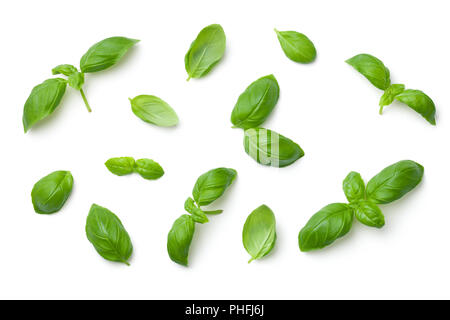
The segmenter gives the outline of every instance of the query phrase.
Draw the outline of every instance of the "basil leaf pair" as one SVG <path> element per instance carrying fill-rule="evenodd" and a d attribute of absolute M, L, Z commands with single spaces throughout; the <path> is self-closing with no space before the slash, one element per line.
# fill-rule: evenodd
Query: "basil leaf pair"
<path fill-rule="evenodd" d="M 71 193 L 73 186 L 73 175 L 68 171 L 55 171 L 39 180 L 33 187 L 31 194 L 33 207 L 36 213 L 43 214 L 51 214 L 60 210 L 67 200 Z"/>
<path fill-rule="evenodd" d="M 185 202 L 184 206 L 189 215 L 185 214 L 179 217 L 174 223 L 168 235 L 167 244 L 167 250 L 171 260 L 181 265 L 188 266 L 188 260 L 189 250 L 195 230 L 195 223 L 205 223 L 209 222 L 207 215 L 213 215 L 222 213 L 222 210 L 206 211 L 200 208 L 203 206 L 208 205 L 223 195 L 226 190 L 236 178 L 237 173 L 234 169 L 224 168 L 218 168 L 209 171 L 201 175 L 197 180 L 193 189 L 193 198 L 189 197 Z"/>
<path fill-rule="evenodd" d="M 309 251 L 323 248 L 331 244 L 336 240 L 349 232 L 351 228 L 354 214 L 358 221 L 367 226 L 379 228 L 383 227 L 385 223 L 385 219 L 381 210 L 377 204 L 386 204 L 397 200 L 413 189 L 419 184 L 423 177 L 424 169 L 420 164 L 410 160 L 403 160 L 385 168 L 381 172 L 376 175 L 365 185 L 359 173 L 351 171 L 343 181 L 343 190 L 350 204 L 338 203 L 331 204 L 323 208 L 313 216 L 301 230 L 299 234 L 299 247 L 301 251 Z"/>
<path fill-rule="evenodd" d="M 274 29 L 276 33 L 281 46 L 286 56 L 291 60 L 295 62 L 304 63 L 310 63 L 314 61 L 316 57 L 316 50 L 314 45 L 308 37 L 301 33 L 294 31 L 279 31 L 276 29 Z"/>
<path fill-rule="evenodd" d="M 81 73 L 75 66 L 68 64 L 59 65 L 52 69 L 53 75 L 61 74 L 67 77 L 67 80 L 62 78 L 53 78 L 47 80 L 33 88 L 24 106 L 23 115 L 23 124 L 25 133 L 38 122 L 52 114 L 59 105 L 68 85 L 78 91 L 79 91 L 88 111 L 92 112 L 84 92 L 83 87 L 85 80 L 84 74 L 104 70 L 117 63 L 128 50 L 128 49 L 139 41 L 122 37 L 112 37 L 101 41 L 92 46 L 81 59 L 80 64 Z"/>
<path fill-rule="evenodd" d="M 218 24 L 212 24 L 201 30 L 197 37 L 192 43 L 188 51 L 185 56 L 185 68 L 189 76 L 188 81 L 192 78 L 199 78 L 204 76 L 209 73 L 214 66 L 221 60 L 224 54 L 226 46 L 226 37 L 223 28 Z"/>
<path fill-rule="evenodd" d="M 117 216 L 108 209 L 95 204 L 93 204 L 90 209 L 86 222 L 86 236 L 100 256 L 107 260 L 117 262 L 121 262 L 129 265 L 129 259 L 133 250 L 132 242 L 128 233 Z"/>
<path fill-rule="evenodd" d="M 270 253 L 274 246 L 276 241 L 276 224 L 275 217 L 271 209 L 264 204 L 253 211 L 247 218 L 243 228 L 242 237 L 244 247 L 251 257 L 249 263 L 255 260 L 263 257 Z"/>
<path fill-rule="evenodd" d="M 405 86 L 402 84 L 391 84 L 389 69 L 384 65 L 382 61 L 371 55 L 367 54 L 359 54 L 347 60 L 346 62 L 353 67 L 371 82 L 376 87 L 381 90 L 385 91 L 379 102 L 380 108 L 379 114 L 382 114 L 383 108 L 396 100 L 405 104 L 425 118 L 430 124 L 435 125 L 435 117 L 436 109 L 434 103 L 431 98 L 421 91 L 417 90 L 405 90 Z"/>
<path fill-rule="evenodd" d="M 135 172 L 145 179 L 152 180 L 158 179 L 164 175 L 164 171 L 162 167 L 156 162 L 150 159 L 139 159 L 135 161 L 133 157 L 119 157 L 115 158 L 111 158 L 105 162 L 105 165 L 110 172 L 116 175 L 121 176 L 130 174 Z"/>
<path fill-rule="evenodd" d="M 171 127 L 177 125 L 179 120 L 177 115 L 175 111 L 166 102 L 159 98 L 155 96 L 149 95 L 140 95 L 132 99 L 129 99 L 132 107 L 132 112 L 138 117 L 145 122 L 159 126 L 164 127 Z"/>

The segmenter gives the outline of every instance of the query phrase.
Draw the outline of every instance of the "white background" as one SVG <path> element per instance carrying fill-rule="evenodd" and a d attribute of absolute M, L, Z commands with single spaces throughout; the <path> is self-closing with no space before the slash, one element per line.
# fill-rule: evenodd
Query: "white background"
<path fill-rule="evenodd" d="M 56 1 L 2 1 L 0 7 L 1 52 L 0 183 L 0 298 L 33 298 L 268 299 L 367 298 L 450 298 L 449 200 L 450 157 L 448 140 L 450 129 L 448 1 L 262 1 Z M 329 203 L 346 201 L 340 184 L 350 170 L 359 171 L 366 181 L 389 164 L 405 159 L 415 160 L 425 167 L 424 180 L 415 190 L 397 202 L 382 207 L 387 223 L 381 231 L 356 224 L 347 236 L 326 249 L 309 254 L 298 251 L 297 234 L 312 214 Z M 21 124 L 23 105 L 33 87 L 51 76 L 51 68 L 62 63 L 78 64 L 83 53 L 95 42 L 116 35 L 142 39 L 117 66 L 103 72 L 86 76 L 85 92 L 94 111 L 88 114 L 78 93 L 69 87 L 60 107 L 49 119 L 25 135 Z M 299 143 L 307 155 L 291 166 L 283 169 L 260 166 L 244 153 L 241 129 L 231 129 L 230 113 L 240 93 L 253 81 L 272 72 L 278 80 L 282 92 L 277 107 L 264 126 L 277 131 Z M 183 205 L 200 173 L 219 166 L 234 167 L 239 175 L 232 187 L 212 208 L 223 208 L 225 213 L 198 227 L 191 248 L 188 269 L 171 262 L 166 252 L 166 236 L 174 220 L 184 212 Z M 391 71 L 392 81 L 426 92 L 437 105 L 437 127 L 432 126 L 416 113 L 398 102 L 386 108 L 382 116 L 377 115 L 380 91 L 343 61 L 359 53 L 370 53 L 381 59 Z M 107 207 L 118 215 L 131 236 L 134 248 L 130 267 L 101 259 L 88 241 L 84 231 L 86 217 L 92 202 Z M 187 82 L 183 56 L 200 30 L 211 23 L 221 23 L 228 37 L 224 60 L 205 78 Z M 241 230 L 248 213 L 263 203 L 271 207 L 277 218 L 278 241 L 271 255 L 247 265 L 248 255 L 241 244 Z M 75 180 L 72 196 L 60 212 L 49 216 L 34 214 L 30 194 L 36 180 L 55 170 L 71 170 Z M 143 122 L 132 113 L 127 97 L 152 93 L 167 101 L 179 113 L 180 125 L 167 130 Z M 167 172 L 159 181 L 148 181 L 136 176 L 118 177 L 108 172 L 103 162 L 114 156 L 149 157 L 159 162 Z M 303 65 L 292 62 L 283 53 L 272 28 L 304 32 L 315 44 L 319 55 L 313 64 Z"/>

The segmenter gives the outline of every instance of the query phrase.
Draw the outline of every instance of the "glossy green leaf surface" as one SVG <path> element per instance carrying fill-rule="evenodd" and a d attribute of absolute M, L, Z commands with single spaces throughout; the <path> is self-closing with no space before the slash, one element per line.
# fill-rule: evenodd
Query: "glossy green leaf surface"
<path fill-rule="evenodd" d="M 251 128 L 244 131 L 244 144 L 245 152 L 256 161 L 261 164 L 276 167 L 285 167 L 290 165 L 299 159 L 304 156 L 304 152 L 300 147 L 300 146 L 291 140 L 274 131 L 262 128 Z"/>
<path fill-rule="evenodd" d="M 188 265 L 188 260 L 189 250 L 195 230 L 195 223 L 191 215 L 184 214 L 175 221 L 168 235 L 167 244 L 167 249 L 170 259 L 175 262 L 181 265 L 186 266 Z"/>
<path fill-rule="evenodd" d="M 23 121 L 24 131 L 26 132 L 35 124 L 53 113 L 60 103 L 66 89 L 67 81 L 61 78 L 54 78 L 47 80 L 33 88 L 24 106 L 23 115 Z"/>
<path fill-rule="evenodd" d="M 344 180 L 343 183 L 343 190 L 345 194 L 348 201 L 351 202 L 362 199 L 364 199 L 365 195 L 365 184 L 359 173 L 355 172 L 350 172 Z"/>
<path fill-rule="evenodd" d="M 243 228 L 242 238 L 244 247 L 251 257 L 249 263 L 254 260 L 259 259 L 267 255 L 274 247 L 276 240 L 276 222 L 275 217 L 271 209 L 264 204 L 253 211 L 247 218 Z"/>
<path fill-rule="evenodd" d="M 357 220 L 363 224 L 371 227 L 382 228 L 385 223 L 385 219 L 383 213 L 377 205 L 370 201 L 363 200 L 357 202 L 352 206 L 354 210 Z"/>
<path fill-rule="evenodd" d="M 368 200 L 378 204 L 386 204 L 394 201 L 400 198 L 413 189 L 421 182 L 424 172 L 423 166 L 411 160 L 403 160 L 387 167 L 375 176 L 367 183 L 366 194 Z"/>
<path fill-rule="evenodd" d="M 50 214 L 59 211 L 64 205 L 71 193 L 73 185 L 73 177 L 69 171 L 56 171 L 39 180 L 34 186 L 31 193 L 32 201 L 35 212 L 41 214 Z"/>
<path fill-rule="evenodd" d="M 326 206 L 312 216 L 305 226 L 301 230 L 298 237 L 300 250 L 304 252 L 323 248 L 331 244 L 336 240 L 349 232 L 352 226 L 353 216 L 353 210 L 347 204 L 339 203 L 334 203 Z"/>
<path fill-rule="evenodd" d="M 135 163 L 135 168 L 134 166 L 135 171 L 145 179 L 151 180 L 155 180 L 158 179 L 164 175 L 164 171 L 162 167 L 156 162 L 150 159 L 138 159 Z"/>
<path fill-rule="evenodd" d="M 272 111 L 277 103 L 279 98 L 279 92 L 280 90 L 276 78 L 272 75 L 268 75 L 257 80 L 248 86 L 244 92 L 240 95 L 231 115 L 231 121 L 235 127 L 246 129 L 256 127 L 260 125 L 265 121 Z"/>
<path fill-rule="evenodd" d="M 133 249 L 132 243 L 128 233 L 117 216 L 109 210 L 103 207 L 93 204 L 89 212 L 86 223 L 86 234 L 88 239 L 92 244 L 98 253 L 105 259 L 111 261 L 124 263 L 129 265 L 128 261 L 132 253 Z"/>
<path fill-rule="evenodd" d="M 278 31 L 276 28 L 275 30 L 282 49 L 287 57 L 293 61 L 301 63 L 310 63 L 315 60 L 316 56 L 316 49 L 314 45 L 310 39 L 305 35 L 301 33 L 294 31 Z"/>
<path fill-rule="evenodd" d="M 233 182 L 237 175 L 236 170 L 228 168 L 217 168 L 207 172 L 203 174 L 198 178 L 192 191 L 193 197 L 198 206 L 204 206 L 208 205 L 220 197 Z"/>
<path fill-rule="evenodd" d="M 177 125 L 179 120 L 177 115 L 175 111 L 164 101 L 156 96 L 148 95 L 140 95 L 130 100 L 133 113 L 142 120 L 148 123 L 163 127 L 169 127 Z"/>
<path fill-rule="evenodd" d="M 389 105 L 394 101 L 395 97 L 401 93 L 405 90 L 405 85 L 401 84 L 391 84 L 385 91 L 381 98 L 379 103 L 380 109 L 380 114 L 382 114 L 383 108 L 385 106 Z"/>
<path fill-rule="evenodd" d="M 111 158 L 106 161 L 105 165 L 110 172 L 116 175 L 121 176 L 130 174 L 134 172 L 135 162 L 134 158 L 130 157 L 114 157 L 116 158 Z"/>
<path fill-rule="evenodd" d="M 390 85 L 390 73 L 388 68 L 384 65 L 382 61 L 371 55 L 367 54 L 359 54 L 347 60 L 346 62 L 353 67 L 365 77 L 376 87 L 382 90 L 386 90 Z"/>
<path fill-rule="evenodd" d="M 226 46 L 226 37 L 223 28 L 218 24 L 212 24 L 201 30 L 197 37 L 192 43 L 188 51 L 185 56 L 185 68 L 189 76 L 188 80 L 191 78 L 199 78 L 204 76 L 209 73 L 214 66 L 221 60 L 224 54 Z"/>
<path fill-rule="evenodd" d="M 189 197 L 185 202 L 184 206 L 185 210 L 191 214 L 193 219 L 196 223 L 200 223 L 203 224 L 209 222 L 209 220 L 206 215 L 205 212 L 196 206 L 194 201 L 193 199 Z"/>
<path fill-rule="evenodd" d="M 436 123 L 435 118 L 436 110 L 435 105 L 431 98 L 421 91 L 417 90 L 412 90 L 408 89 L 399 94 L 395 96 L 395 99 L 405 104 L 417 112 L 425 118 L 430 124 L 435 125 Z"/>
<path fill-rule="evenodd" d="M 138 40 L 122 37 L 110 37 L 99 42 L 90 47 L 86 53 L 82 57 L 80 61 L 80 68 L 83 73 L 90 73 L 104 70 L 116 64 L 127 52 L 130 48 L 140 41 Z"/>

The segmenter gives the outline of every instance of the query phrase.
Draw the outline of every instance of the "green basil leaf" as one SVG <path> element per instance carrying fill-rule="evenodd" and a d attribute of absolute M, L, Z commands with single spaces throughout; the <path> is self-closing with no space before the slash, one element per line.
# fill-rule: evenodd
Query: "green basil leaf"
<path fill-rule="evenodd" d="M 25 133 L 36 123 L 50 115 L 58 107 L 65 92 L 67 84 L 67 81 L 61 78 L 55 78 L 46 80 L 42 83 L 34 87 L 24 106 L 23 115 L 23 124 Z"/>
<path fill-rule="evenodd" d="M 148 123 L 163 127 L 169 127 L 177 125 L 179 120 L 176 113 L 166 102 L 155 96 L 149 95 L 140 95 L 130 100 L 133 113 L 142 120 Z"/>
<path fill-rule="evenodd" d="M 394 98 L 405 104 L 423 116 L 430 124 L 434 125 L 436 124 L 435 117 L 436 110 L 435 105 L 431 98 L 421 91 L 417 90 L 409 90 L 411 89 L 403 91 Z"/>
<path fill-rule="evenodd" d="M 191 215 L 184 214 L 175 221 L 168 235 L 167 245 L 167 249 L 170 259 L 175 262 L 181 265 L 186 266 L 188 265 L 188 260 L 189 250 L 195 230 L 195 223 Z"/>
<path fill-rule="evenodd" d="M 390 73 L 388 68 L 386 68 L 382 61 L 371 55 L 367 54 L 359 54 L 347 60 L 346 62 L 353 67 L 365 77 L 376 87 L 381 90 L 385 90 L 389 87 L 390 83 Z"/>
<path fill-rule="evenodd" d="M 265 121 L 272 111 L 277 103 L 279 96 L 279 87 L 276 78 L 272 75 L 268 75 L 257 80 L 248 86 L 244 92 L 240 95 L 231 115 L 231 121 L 235 127 L 246 129 L 256 127 L 260 125 Z"/>
<path fill-rule="evenodd" d="M 112 37 L 103 40 L 91 46 L 87 52 L 82 57 L 80 61 L 80 68 L 83 73 L 90 73 L 104 70 L 116 64 L 126 53 L 132 46 L 139 42 L 139 40 L 122 37 Z"/>
<path fill-rule="evenodd" d="M 248 216 L 244 225 L 243 232 L 242 234 L 244 247 L 251 257 L 249 263 L 254 260 L 259 259 L 267 255 L 274 247 L 276 240 L 276 224 L 275 217 L 271 209 L 264 204 L 256 209 Z"/>
<path fill-rule="evenodd" d="M 68 85 L 77 90 L 81 90 L 83 85 L 84 85 L 84 74 L 79 72 L 74 72 L 76 73 L 72 73 L 68 78 Z"/>
<path fill-rule="evenodd" d="M 274 167 L 285 167 L 290 165 L 300 158 L 304 156 L 304 152 L 300 147 L 300 146 L 291 140 L 273 131 L 262 128 L 251 128 L 244 131 L 244 144 L 245 152 L 260 164 L 273 166 Z"/>
<path fill-rule="evenodd" d="M 421 182 L 424 172 L 423 166 L 411 160 L 403 160 L 387 167 L 375 176 L 368 182 L 366 190 L 367 199 L 378 204 L 386 204 L 394 201 L 400 198 L 413 189 Z"/>
<path fill-rule="evenodd" d="M 279 31 L 276 29 L 274 29 L 276 33 L 281 46 L 286 56 L 290 59 L 295 62 L 304 63 L 309 63 L 315 60 L 316 56 L 316 50 L 314 45 L 308 37 L 301 33 L 294 31 Z"/>
<path fill-rule="evenodd" d="M 223 210 L 219 210 L 207 211 L 202 210 L 205 214 L 210 215 L 217 215 L 223 213 Z"/>
<path fill-rule="evenodd" d="M 360 174 L 356 172 L 350 172 L 344 180 L 343 183 L 343 190 L 349 202 L 352 202 L 357 200 L 364 199 L 365 195 L 365 185 L 363 180 L 362 179 Z"/>
<path fill-rule="evenodd" d="M 305 226 L 301 230 L 298 237 L 300 250 L 304 252 L 323 248 L 331 244 L 336 240 L 349 232 L 352 226 L 353 216 L 353 210 L 347 204 L 339 203 L 334 203 L 326 206 L 312 216 Z"/>
<path fill-rule="evenodd" d="M 209 171 L 203 174 L 198 178 L 192 191 L 193 197 L 198 206 L 204 206 L 208 205 L 220 197 L 231 184 L 235 179 L 237 174 L 236 170 L 227 168 L 218 168 Z"/>
<path fill-rule="evenodd" d="M 50 214 L 59 211 L 64 205 L 71 193 L 73 185 L 73 177 L 69 171 L 56 171 L 39 180 L 34 186 L 31 193 L 32 201 L 35 212 L 41 214 Z"/>
<path fill-rule="evenodd" d="M 66 76 L 69 76 L 74 73 L 78 72 L 77 68 L 75 66 L 68 64 L 61 64 L 52 69 L 52 73 L 53 75 L 62 74 Z"/>
<path fill-rule="evenodd" d="M 116 175 L 121 176 L 130 174 L 134 172 L 135 162 L 134 158 L 130 157 L 118 157 L 114 158 L 111 158 L 105 162 L 105 165 L 110 172 Z"/>
<path fill-rule="evenodd" d="M 197 37 L 192 43 L 188 51 L 185 56 L 185 68 L 189 76 L 188 80 L 191 78 L 199 78 L 204 76 L 209 73 L 214 66 L 221 60 L 224 54 L 226 45 L 226 37 L 223 28 L 218 24 L 212 24 L 201 30 Z"/>
<path fill-rule="evenodd" d="M 380 114 L 382 114 L 383 108 L 385 106 L 389 105 L 394 101 L 395 97 L 401 93 L 405 90 L 405 85 L 401 84 L 391 84 L 385 91 L 381 98 L 379 103 L 380 109 Z"/>
<path fill-rule="evenodd" d="M 124 263 L 129 266 L 128 261 L 133 251 L 133 247 L 129 235 L 118 217 L 109 210 L 103 207 L 93 204 L 90 209 L 86 223 L 86 234 L 88 239 L 92 244 L 98 253 L 105 259 L 111 261 Z"/>
<path fill-rule="evenodd" d="M 191 214 L 195 222 L 203 224 L 209 222 L 209 220 L 204 212 L 196 206 L 194 201 L 193 199 L 189 197 L 185 202 L 184 206 L 185 210 Z"/>
<path fill-rule="evenodd" d="M 134 170 L 145 179 L 151 180 L 155 180 L 158 179 L 164 175 L 164 171 L 162 167 L 156 162 L 150 159 L 140 159 L 136 161 Z"/>
<path fill-rule="evenodd" d="M 379 207 L 375 204 L 370 201 L 359 201 L 352 205 L 354 209 L 357 220 L 363 224 L 371 227 L 382 228 L 385 223 L 385 219 L 383 214 Z"/>

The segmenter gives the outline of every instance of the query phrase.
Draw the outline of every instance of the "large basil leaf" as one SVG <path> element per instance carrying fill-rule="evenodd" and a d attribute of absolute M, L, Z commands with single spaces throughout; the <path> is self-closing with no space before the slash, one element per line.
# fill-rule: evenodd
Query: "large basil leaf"
<path fill-rule="evenodd" d="M 185 210 L 191 214 L 193 219 L 195 222 L 203 224 L 209 222 L 209 220 L 206 215 L 204 211 L 197 207 L 193 199 L 189 197 L 185 202 L 184 206 Z"/>
<path fill-rule="evenodd" d="M 73 185 L 73 175 L 68 171 L 56 171 L 39 180 L 34 186 L 31 193 L 32 201 L 35 212 L 41 214 L 50 214 L 59 211 L 64 205 L 71 193 Z"/>
<path fill-rule="evenodd" d="M 390 84 L 390 73 L 388 68 L 386 68 L 382 61 L 371 55 L 367 54 L 359 54 L 347 60 L 346 62 L 353 67 L 365 77 L 376 87 L 382 90 L 386 90 Z"/>
<path fill-rule="evenodd" d="M 208 205 L 220 197 L 231 184 L 235 179 L 237 174 L 236 170 L 228 168 L 217 168 L 207 172 L 203 174 L 198 178 L 192 191 L 193 197 L 198 206 L 204 206 Z"/>
<path fill-rule="evenodd" d="M 339 203 L 334 203 L 329 205 L 328 205 L 312 216 L 305 226 L 301 230 L 298 237 L 300 250 L 304 252 L 323 248 L 331 244 L 336 240 L 349 232 L 352 226 L 353 216 L 353 210 L 347 204 Z"/>
<path fill-rule="evenodd" d="M 244 225 L 242 237 L 243 237 L 243 244 L 246 250 L 251 256 L 249 263 L 254 260 L 259 259 L 267 255 L 271 251 L 275 244 L 276 240 L 276 224 L 275 217 L 271 209 L 264 204 L 256 209 L 248 216 Z"/>
<path fill-rule="evenodd" d="M 61 78 L 55 78 L 47 80 L 33 88 L 30 95 L 25 103 L 23 113 L 23 124 L 25 133 L 36 123 L 50 115 L 58 107 L 65 92 L 67 84 L 67 81 Z"/>
<path fill-rule="evenodd" d="M 384 106 L 390 105 L 394 100 L 396 96 L 403 92 L 405 89 L 405 85 L 401 84 L 391 84 L 385 91 L 381 98 L 379 103 L 380 109 L 379 113 L 382 114 L 382 113 Z"/>
<path fill-rule="evenodd" d="M 308 37 L 301 33 L 294 31 L 279 31 L 275 29 L 278 39 L 283 50 L 287 57 L 293 61 L 301 63 L 309 63 L 315 60 L 316 56 L 316 50 L 314 45 Z"/>
<path fill-rule="evenodd" d="M 90 73 L 104 70 L 116 64 L 126 53 L 135 44 L 140 41 L 138 40 L 122 37 L 112 37 L 103 40 L 93 45 L 82 57 L 80 61 L 80 68 L 83 73 Z"/>
<path fill-rule="evenodd" d="M 259 163 L 265 165 L 269 165 L 275 167 L 285 167 L 293 163 L 300 158 L 304 156 L 304 153 L 300 146 L 291 140 L 273 131 L 262 128 L 251 128 L 244 131 L 244 146 L 246 153 Z"/>
<path fill-rule="evenodd" d="M 235 127 L 246 129 L 256 127 L 263 123 L 270 114 L 278 101 L 279 95 L 279 87 L 276 78 L 272 75 L 268 75 L 257 80 L 248 86 L 244 92 L 240 95 L 231 115 L 231 121 Z"/>
<path fill-rule="evenodd" d="M 366 191 L 367 199 L 378 204 L 384 204 L 392 202 L 400 198 L 418 185 L 422 179 L 424 172 L 423 166 L 411 160 L 403 160 L 391 165 L 384 169 L 370 180 L 367 185 Z"/>
<path fill-rule="evenodd" d="M 105 162 L 105 165 L 110 172 L 116 175 L 121 176 L 130 174 L 134 172 L 135 162 L 134 158 L 130 157 L 118 157 L 114 158 L 111 158 Z"/>
<path fill-rule="evenodd" d="M 370 201 L 361 200 L 357 202 L 352 205 L 353 209 L 354 209 L 357 220 L 366 225 L 371 227 L 382 228 L 385 223 L 385 219 L 383 214 L 379 207 L 375 204 Z"/>
<path fill-rule="evenodd" d="M 414 110 L 423 116 L 430 124 L 434 125 L 436 124 L 435 117 L 436 110 L 435 105 L 431 98 L 421 91 L 417 90 L 412 90 L 408 89 L 399 94 L 395 96 L 395 99 L 407 105 Z"/>
<path fill-rule="evenodd" d="M 350 172 L 344 180 L 343 183 L 343 190 L 349 202 L 352 202 L 357 200 L 364 199 L 365 195 L 365 185 L 363 180 L 362 179 L 360 174 L 356 172 Z"/>
<path fill-rule="evenodd" d="M 185 56 L 185 68 L 189 76 L 188 79 L 193 78 L 199 78 L 208 74 L 211 70 L 222 58 L 224 54 L 226 45 L 226 37 L 223 28 L 218 24 L 212 24 L 201 30 L 197 37 L 192 43 L 188 51 Z"/>
<path fill-rule="evenodd" d="M 122 224 L 119 218 L 109 210 L 103 207 L 93 204 L 89 212 L 86 223 L 86 234 L 88 239 L 93 245 L 97 252 L 104 258 L 110 261 L 121 262 L 129 265 L 128 261 L 133 251 L 133 247 L 129 235 Z"/>
<path fill-rule="evenodd" d="M 158 126 L 165 127 L 169 127 L 177 125 L 178 121 L 178 117 L 174 110 L 164 101 L 159 98 L 155 96 L 149 95 L 140 95 L 130 100 L 133 113 L 142 120 L 148 123 L 154 124 Z"/>
<path fill-rule="evenodd" d="M 162 167 L 156 162 L 150 159 L 140 159 L 135 162 L 135 171 L 144 178 L 149 180 L 153 180 L 158 179 L 164 175 L 164 171 Z"/>
<path fill-rule="evenodd" d="M 195 230 L 195 223 L 193 219 L 190 215 L 184 214 L 175 221 L 168 235 L 167 245 L 167 249 L 170 259 L 175 262 L 181 265 L 186 266 L 188 265 L 188 260 L 189 250 Z"/>

